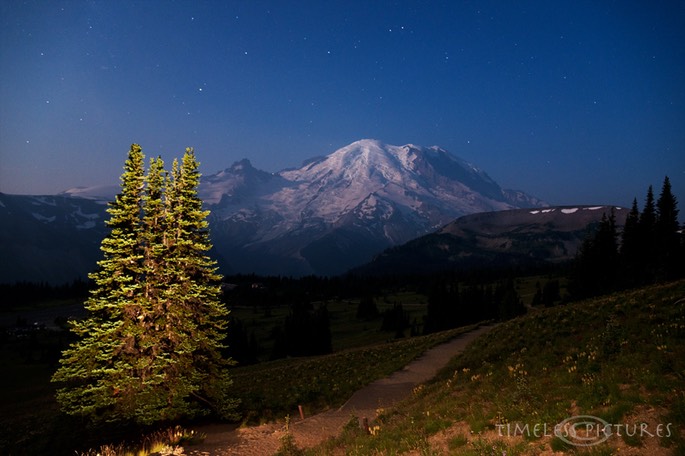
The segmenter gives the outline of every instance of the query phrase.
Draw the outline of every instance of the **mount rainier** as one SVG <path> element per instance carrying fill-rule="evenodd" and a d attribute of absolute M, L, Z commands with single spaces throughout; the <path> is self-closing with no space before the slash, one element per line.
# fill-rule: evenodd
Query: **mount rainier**
<path fill-rule="evenodd" d="M 265 274 L 336 274 L 367 261 L 388 246 L 397 245 L 432 231 L 464 214 L 522 207 L 540 206 L 542 202 L 523 193 L 504 190 L 484 172 L 438 147 L 428 148 L 414 145 L 396 146 L 384 144 L 375 140 L 360 140 L 340 149 L 327 156 L 308 161 L 299 168 L 271 174 L 254 169 L 248 161 L 244 160 L 219 173 L 205 178 L 201 190 L 201 196 L 211 209 L 212 240 L 224 263 L 238 271 L 252 271 Z"/>
<path fill-rule="evenodd" d="M 216 174 L 203 176 L 199 190 L 200 196 L 211 213 L 209 219 L 214 252 L 224 273 L 249 273 L 291 275 L 321 274 L 326 275 L 338 274 L 367 261 L 388 247 L 400 244 L 433 231 L 465 214 L 520 208 L 546 206 L 543 202 L 522 192 L 503 189 L 482 170 L 440 148 L 411 145 L 397 146 L 367 139 L 355 142 L 328 155 L 307 161 L 299 168 L 270 173 L 256 169 L 245 159 Z M 67 200 L 60 205 L 82 214 L 92 214 L 92 200 L 107 201 L 119 188 L 100 187 L 88 189 L 76 188 L 58 196 Z M 35 235 L 41 229 L 50 230 L 53 220 L 68 219 L 55 214 L 54 200 L 48 215 L 42 215 L 41 203 L 48 200 L 34 197 L 26 205 L 23 222 L 33 224 L 29 231 Z M 74 225 L 73 233 L 76 238 L 89 229 L 104 232 L 105 206 L 100 204 L 100 218 L 89 217 L 89 225 Z M 16 218 L 6 212 L 12 206 L 16 217 L 20 202 L 7 199 L 32 198 L 0 194 L 0 218 Z M 13 277 L 4 277 L 9 271 L 0 271 L 0 282 L 11 280 L 51 280 L 44 277 L 17 277 L 17 265 L 30 259 L 11 258 Z M 34 253 L 38 243 L 25 240 Z M 14 239 L 13 255 L 18 256 Z M 69 245 L 68 235 L 61 241 Z M 73 256 L 76 244 L 69 250 Z M 8 250 L 2 242 L 0 250 Z"/>

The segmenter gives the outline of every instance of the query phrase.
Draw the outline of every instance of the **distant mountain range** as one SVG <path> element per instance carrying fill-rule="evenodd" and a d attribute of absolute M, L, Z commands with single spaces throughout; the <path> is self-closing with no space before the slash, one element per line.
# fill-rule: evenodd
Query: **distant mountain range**
<path fill-rule="evenodd" d="M 249 273 L 290 275 L 337 274 L 369 261 L 384 250 L 432 232 L 465 214 L 547 206 L 544 202 L 523 192 L 503 189 L 482 170 L 438 147 L 392 146 L 373 140 L 360 140 L 325 156 L 307 161 L 299 168 L 270 173 L 254 168 L 248 160 L 243 160 L 220 172 L 203 177 L 199 193 L 210 213 L 210 226 L 215 255 L 225 273 Z M 73 188 L 55 196 L 24 196 L 0 194 L 0 255 L 4 259 L 0 271 L 0 283 L 21 280 L 58 283 L 86 276 L 100 256 L 99 243 L 105 234 L 106 202 L 113 199 L 118 187 Z"/>
<path fill-rule="evenodd" d="M 450 270 L 457 270 L 527 268 L 565 262 L 574 258 L 579 248 L 592 229 L 598 225 L 604 216 L 610 216 L 613 210 L 617 226 L 622 228 L 629 211 L 625 208 L 609 206 L 581 206 L 577 207 L 549 207 L 542 209 L 521 209 L 473 214 L 461 217 L 433 233 L 425 235 L 399 246 L 389 248 L 365 265 L 356 268 L 352 271 L 359 274 L 388 275 L 416 274 Z"/>
<path fill-rule="evenodd" d="M 10 283 L 21 281 L 61 284 L 85 277 L 88 272 L 94 270 L 97 262 L 101 257 L 99 246 L 106 233 L 104 222 L 106 216 L 104 204 L 92 200 L 62 195 L 50 196 L 0 195 L 0 277 L 0 283 Z"/>

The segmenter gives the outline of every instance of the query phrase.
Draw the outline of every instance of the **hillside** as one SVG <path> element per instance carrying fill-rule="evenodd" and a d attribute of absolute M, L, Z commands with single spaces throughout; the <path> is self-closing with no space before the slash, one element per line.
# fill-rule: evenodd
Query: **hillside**
<path fill-rule="evenodd" d="M 491 454 L 494 447 L 499 454 L 550 454 L 550 450 L 569 451 L 573 446 L 552 434 L 499 436 L 515 428 L 532 430 L 536 424 L 553 426 L 576 415 L 590 415 L 625 430 L 630 425 L 631 435 L 613 436 L 605 443 L 592 448 L 594 454 L 625 454 L 676 455 L 685 451 L 685 307 L 685 279 L 547 309 L 532 309 L 528 315 L 501 324 L 457 356 L 432 382 L 415 389 L 411 399 L 395 408 L 377 410 L 373 436 L 362 432 L 351 415 L 339 438 L 310 450 L 310 454 L 345 454 L 364 447 L 362 454 Z M 245 418 L 250 422 L 296 416 L 300 404 L 308 415 L 322 407 L 343 404 L 356 389 L 401 367 L 422 351 L 459 333 L 459 329 L 354 349 L 320 357 L 294 358 L 236 368 L 234 389 L 250 412 Z M 59 415 L 53 399 L 54 387 L 47 382 L 55 364 L 47 363 L 60 343 L 58 333 L 34 333 L 39 337 L 30 344 L 27 338 L 8 338 L 0 350 L 9 373 L 3 380 L 3 430 L 0 446 L 40 449 L 44 451 L 12 454 L 43 454 L 47 447 L 55 454 L 73 454 L 73 447 L 117 437 L 109 430 L 82 429 L 82 422 Z M 642 437 L 634 431 L 644 424 Z"/>
<path fill-rule="evenodd" d="M 310 454 L 324 455 L 363 447 L 366 454 L 446 454 L 455 455 L 494 454 L 501 455 L 571 453 L 586 450 L 587 454 L 676 455 L 685 451 L 685 280 L 610 295 L 565 306 L 536 311 L 500 325 L 471 345 L 433 380 L 423 387 L 415 389 L 412 399 L 393 409 L 381 410 L 374 423 L 377 428 L 375 435 L 367 435 L 348 427 L 337 440 L 323 445 Z"/>
<path fill-rule="evenodd" d="M 468 270 L 478 269 L 501 270 L 512 268 L 527 268 L 562 263 L 573 259 L 582 243 L 592 228 L 614 210 L 617 226 L 622 226 L 628 213 L 624 208 L 608 206 L 568 206 L 564 207 L 549 207 L 542 209 L 518 209 L 465 215 L 436 231 L 395 247 L 387 249 L 368 263 L 352 271 L 358 274 L 412 274 L 451 270 Z"/>
<path fill-rule="evenodd" d="M 96 268 L 96 263 L 101 257 L 99 246 L 106 232 L 104 221 L 107 216 L 105 212 L 106 206 L 93 200 L 71 197 L 66 195 L 44 196 L 6 195 L 0 194 L 0 283 L 12 283 L 20 281 L 62 284 L 85 278 L 86 274 Z"/>

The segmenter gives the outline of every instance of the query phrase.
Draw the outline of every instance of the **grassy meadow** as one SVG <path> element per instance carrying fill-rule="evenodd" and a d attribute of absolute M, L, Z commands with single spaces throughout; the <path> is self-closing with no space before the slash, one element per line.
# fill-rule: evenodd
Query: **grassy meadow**
<path fill-rule="evenodd" d="M 685 454 L 685 280 L 548 308 L 534 308 L 525 316 L 500 324 L 454 359 L 433 381 L 415 389 L 413 396 L 396 408 L 381 411 L 369 433 L 361 431 L 354 416 L 340 437 L 304 452 L 313 455 L 501 455 L 566 453 L 573 454 Z M 395 339 L 393 333 L 379 331 L 380 320 L 364 321 L 355 318 L 358 300 L 328 302 L 334 351 L 331 355 L 277 360 L 233 368 L 234 394 L 242 400 L 243 423 L 252 424 L 294 416 L 300 404 L 307 415 L 342 404 L 360 387 L 399 369 L 428 348 L 454 337 L 468 327 L 424 336 Z M 77 419 L 60 415 L 49 379 L 57 364 L 54 348 L 60 345 L 62 335 L 50 331 L 19 339 L 4 338 L 0 351 L 3 373 L 0 380 L 0 454 L 72 454 L 107 443 L 132 442 L 129 448 L 151 447 L 149 435 L 170 436 L 176 423 L 164 423 L 165 427 L 145 429 L 94 429 Z M 612 425 L 613 435 L 599 445 L 576 447 L 567 435 L 554 436 L 554 425 L 578 415 L 590 415 Z M 281 320 L 288 310 L 283 306 L 264 314 L 260 309 L 236 308 L 232 310 L 264 345 L 269 344 L 269 328 Z M 400 302 L 413 318 L 421 319 L 425 312 L 425 296 L 404 291 L 375 299 L 380 312 Z M 518 280 L 519 293 L 527 304 L 542 276 Z M 181 423 L 187 430 L 200 423 Z"/>
<path fill-rule="evenodd" d="M 356 319 L 358 300 L 338 300 L 325 303 L 329 310 L 334 353 L 318 357 L 289 358 L 233 368 L 234 394 L 241 399 L 242 422 L 250 424 L 280 419 L 287 415 L 296 413 L 300 404 L 308 415 L 329 407 L 342 404 L 359 388 L 402 367 L 430 347 L 454 337 L 465 329 L 457 329 L 427 336 L 407 337 L 396 339 L 394 332 L 380 331 L 381 319 L 363 320 Z M 107 443 L 146 441 L 146 435 L 166 434 L 167 429 L 175 427 L 176 423 L 164 423 L 161 428 L 137 429 L 93 429 L 79 419 L 62 415 L 54 398 L 55 387 L 49 379 L 57 367 L 61 348 L 67 343 L 69 333 L 47 330 L 30 330 L 25 334 L 12 336 L 5 332 L 0 347 L 0 365 L 4 366 L 0 381 L 0 454 L 24 455 L 47 454 L 74 454 L 74 450 L 84 451 Z M 280 324 L 289 312 L 288 306 L 272 306 L 266 311 L 257 307 L 231 307 L 231 313 L 242 320 L 247 331 L 253 332 L 262 348 L 261 359 L 267 359 L 273 343 L 271 328 Z M 400 292 L 378 299 L 377 306 L 381 312 L 401 302 L 410 318 L 421 320 L 425 312 L 426 297 L 412 292 Z M 52 311 L 59 315 L 62 301 L 46 301 L 11 310 Z M 182 423 L 191 427 L 194 423 Z"/>
<path fill-rule="evenodd" d="M 384 411 L 378 416 L 372 434 L 362 432 L 355 426 L 348 426 L 342 436 L 308 452 L 314 455 L 383 455 L 406 454 L 435 455 L 536 455 L 560 453 L 597 455 L 644 454 L 685 454 L 685 280 L 610 295 L 554 308 L 534 310 L 525 316 L 503 323 L 471 345 L 431 382 L 416 389 L 412 397 L 396 408 Z M 585 436 L 578 427 L 578 437 L 590 445 L 578 446 L 572 430 L 563 428 L 555 435 L 554 427 L 570 417 L 592 415 L 593 424 L 608 423 L 609 427 L 595 435 L 590 428 Z M 598 443 L 598 436 L 610 435 L 604 442 Z"/>

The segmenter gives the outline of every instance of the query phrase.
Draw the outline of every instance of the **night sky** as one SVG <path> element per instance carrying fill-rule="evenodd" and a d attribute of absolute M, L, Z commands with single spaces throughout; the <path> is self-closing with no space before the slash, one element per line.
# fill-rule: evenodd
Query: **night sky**
<path fill-rule="evenodd" d="M 245 157 L 256 167 L 271 172 L 300 165 L 307 158 L 326 154 L 361 138 L 374 138 L 390 144 L 438 145 L 482 168 L 503 187 L 522 189 L 553 204 L 630 204 L 635 196 L 641 204 L 651 183 L 658 195 L 665 174 L 670 176 L 681 211 L 685 212 L 685 2 L 679 1 L 351 1 L 38 1 L 0 0 L 0 192 L 26 194 L 53 194 L 75 186 L 117 184 L 130 143 L 139 142 L 148 157 L 160 154 L 168 163 L 188 146 L 195 147 L 204 174 L 212 174 Z"/>

